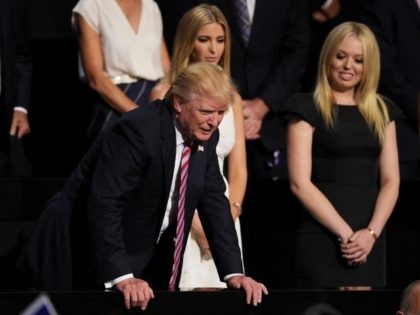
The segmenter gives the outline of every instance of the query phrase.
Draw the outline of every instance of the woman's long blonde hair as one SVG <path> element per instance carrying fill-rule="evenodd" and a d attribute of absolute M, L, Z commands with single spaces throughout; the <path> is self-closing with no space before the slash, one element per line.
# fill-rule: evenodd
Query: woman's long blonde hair
<path fill-rule="evenodd" d="M 191 57 L 193 49 L 199 30 L 205 25 L 213 23 L 217 23 L 221 25 L 224 30 L 225 36 L 225 49 L 219 64 L 223 68 L 226 73 L 230 75 L 230 60 L 231 40 L 229 27 L 225 17 L 219 8 L 213 5 L 201 4 L 187 11 L 181 19 L 177 27 L 174 42 L 169 83 L 172 83 L 179 73 L 191 63 Z"/>
<path fill-rule="evenodd" d="M 380 51 L 375 37 L 371 30 L 364 24 L 353 22 L 345 22 L 335 27 L 328 35 L 322 47 L 319 61 L 317 81 L 314 94 L 314 99 L 327 125 L 333 127 L 336 112 L 335 101 L 330 81 L 331 77 L 331 67 L 332 61 L 337 53 L 339 46 L 344 39 L 351 36 L 356 36 L 362 44 L 363 50 L 363 71 L 360 82 L 355 88 L 355 99 L 362 115 L 382 145 L 386 126 L 389 122 L 389 117 L 386 105 L 383 98 L 377 94 L 380 72 Z"/>

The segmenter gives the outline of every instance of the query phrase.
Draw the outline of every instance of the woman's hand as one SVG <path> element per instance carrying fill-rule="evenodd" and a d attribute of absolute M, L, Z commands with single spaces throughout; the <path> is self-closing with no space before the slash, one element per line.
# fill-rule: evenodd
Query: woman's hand
<path fill-rule="evenodd" d="M 349 239 L 347 243 L 341 243 L 340 247 L 343 257 L 347 260 L 349 265 L 359 265 L 365 263 L 372 249 L 375 242 L 375 239 L 368 229 L 362 229 L 355 232 Z"/>
<path fill-rule="evenodd" d="M 212 257 L 207 239 L 198 216 L 197 212 L 195 212 L 193 219 L 191 230 L 191 236 L 197 243 L 200 249 L 201 257 L 202 260 L 208 260 Z"/>

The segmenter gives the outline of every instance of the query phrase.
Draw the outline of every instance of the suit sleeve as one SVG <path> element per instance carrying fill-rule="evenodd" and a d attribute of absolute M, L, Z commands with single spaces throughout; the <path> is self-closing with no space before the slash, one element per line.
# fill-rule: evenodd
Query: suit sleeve
<path fill-rule="evenodd" d="M 17 32 L 16 34 L 17 38 L 16 59 L 17 83 L 17 94 L 16 103 L 12 106 L 19 106 L 28 109 L 30 102 L 32 70 L 32 59 L 28 45 L 28 35 L 27 22 L 23 0 L 17 0 L 16 4 L 17 8 L 16 13 L 16 17 L 14 21 Z"/>
<path fill-rule="evenodd" d="M 204 187 L 197 209 L 207 238 L 209 242 L 213 257 L 221 280 L 228 274 L 239 273 L 243 273 L 241 256 L 233 220 L 231 215 L 229 202 L 225 195 L 226 187 L 221 174 L 215 150 L 215 146 L 217 143 L 217 138 L 207 151 L 209 155 Z"/>
<path fill-rule="evenodd" d="M 375 0 L 363 2 L 363 21 L 372 29 L 376 36 L 381 50 L 381 80 L 384 90 L 403 111 L 404 115 L 411 121 L 417 121 L 417 98 L 420 91 L 418 87 L 398 64 L 398 48 L 395 42 L 394 33 L 398 23 L 397 18 L 393 13 L 393 9 L 389 1 Z M 411 36 L 407 32 L 407 37 Z"/>
<path fill-rule="evenodd" d="M 307 61 L 309 45 L 309 28 L 307 18 L 307 5 L 306 1 L 298 0 L 293 0 L 289 2 L 289 11 L 287 15 L 287 21 L 285 21 L 285 31 L 280 35 L 284 37 L 281 40 L 282 46 L 279 52 L 278 59 L 268 76 L 258 95 L 269 106 L 272 111 L 277 112 L 281 109 L 286 99 L 297 91 L 299 87 L 299 82 L 305 70 L 305 66 Z"/>
<path fill-rule="evenodd" d="M 88 201 L 88 220 L 92 238 L 96 263 L 98 272 L 98 280 L 105 282 L 132 272 L 128 259 L 123 239 L 123 232 L 121 226 L 122 210 L 129 196 L 139 181 L 147 160 L 147 154 L 141 133 L 124 120 L 121 120 L 105 138 L 92 179 L 91 189 Z"/>

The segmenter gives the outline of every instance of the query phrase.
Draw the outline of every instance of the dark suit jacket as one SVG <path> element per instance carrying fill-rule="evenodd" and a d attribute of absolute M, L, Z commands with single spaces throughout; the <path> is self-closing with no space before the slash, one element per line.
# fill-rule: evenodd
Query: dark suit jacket
<path fill-rule="evenodd" d="M 420 12 L 415 0 L 371 0 L 364 2 L 364 21 L 372 28 L 378 40 L 381 51 L 381 82 L 380 91 L 394 101 L 396 105 L 402 109 L 405 116 L 405 120 L 397 120 L 397 132 L 400 158 L 401 162 L 420 160 L 420 148 L 417 130 L 418 119 L 417 104 L 420 91 Z"/>
<path fill-rule="evenodd" d="M 157 101 L 148 106 L 144 106 L 123 116 L 110 133 L 105 137 L 92 179 L 91 189 L 88 204 L 88 219 L 93 239 L 99 281 L 108 281 L 128 273 L 140 276 L 153 255 L 168 199 L 174 167 L 175 153 L 175 129 L 172 111 L 169 106 Z M 185 221 L 185 243 L 190 228 L 194 211 L 197 207 L 220 275 L 222 277 L 228 274 L 242 272 L 240 252 L 228 201 L 224 194 L 225 186 L 219 168 L 215 149 L 218 139 L 218 132 L 208 142 L 201 144 L 204 150 L 197 150 L 197 146 L 193 149 L 190 159 L 186 196 Z"/>
<path fill-rule="evenodd" d="M 23 0 L 2 0 L 0 3 L 0 49 L 1 71 L 1 99 L 0 106 L 6 106 L 7 120 L 10 126 L 14 106 L 19 106 L 27 108 L 30 100 L 31 84 L 32 60 L 28 50 L 26 32 L 25 26 L 26 22 L 24 15 Z"/>
<path fill-rule="evenodd" d="M 97 280 L 102 283 L 129 273 L 139 277 L 150 260 L 155 250 L 169 194 L 175 159 L 175 134 L 174 119 L 169 105 L 161 101 L 156 101 L 124 115 L 112 130 L 104 133 L 97 139 L 67 181 L 62 191 L 53 197 L 39 219 L 17 266 L 31 275 L 41 289 L 73 289 L 73 272 L 77 266 L 72 265 L 77 255 L 78 264 L 89 263 L 89 253 L 85 250 L 89 241 L 84 226 L 87 211 L 96 262 Z M 190 159 L 186 196 L 185 237 L 186 242 L 194 211 L 197 207 L 220 276 L 243 272 L 239 247 L 228 201 L 224 194 L 225 185 L 221 175 L 215 150 L 219 135 L 217 131 L 208 141 L 202 144 L 202 150 L 193 149 Z M 86 277 L 86 265 L 82 273 L 81 277 Z"/>

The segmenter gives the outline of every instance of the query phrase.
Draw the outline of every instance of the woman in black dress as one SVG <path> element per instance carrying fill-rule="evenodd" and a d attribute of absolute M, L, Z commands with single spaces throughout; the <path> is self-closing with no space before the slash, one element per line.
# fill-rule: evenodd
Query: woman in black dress
<path fill-rule="evenodd" d="M 374 36 L 367 26 L 359 23 L 347 22 L 334 28 L 327 37 L 321 51 L 316 88 L 314 94 L 299 94 L 292 97 L 286 105 L 286 115 L 288 123 L 288 163 L 291 189 L 305 208 L 298 228 L 296 260 L 297 284 L 302 288 L 368 289 L 385 286 L 386 265 L 384 227 L 393 210 L 398 196 L 399 184 L 398 158 L 394 118 L 397 114 L 395 107 L 376 93 L 379 78 L 380 62 L 379 49 Z"/>

